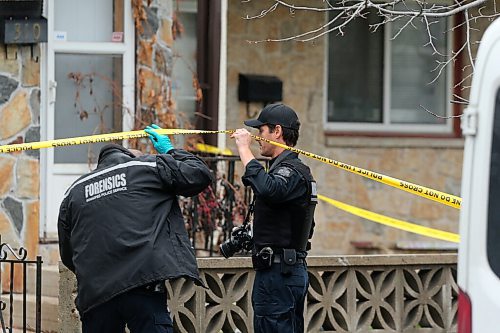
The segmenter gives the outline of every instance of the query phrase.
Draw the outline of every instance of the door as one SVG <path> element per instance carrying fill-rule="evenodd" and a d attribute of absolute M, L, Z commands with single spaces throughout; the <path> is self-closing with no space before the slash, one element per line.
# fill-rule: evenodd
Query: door
<path fill-rule="evenodd" d="M 46 62 L 42 70 L 43 83 L 42 90 L 42 103 L 46 111 L 41 114 L 42 137 L 47 140 L 128 130 L 132 128 L 134 105 L 133 101 L 134 83 L 134 32 L 130 1 L 122 0 L 47 0 L 48 40 L 46 47 Z M 105 143 L 62 147 L 55 149 L 45 149 L 41 156 L 42 173 L 41 196 L 41 238 L 54 240 L 57 236 L 57 219 L 59 207 L 65 191 L 78 177 L 94 168 L 99 150 Z"/>

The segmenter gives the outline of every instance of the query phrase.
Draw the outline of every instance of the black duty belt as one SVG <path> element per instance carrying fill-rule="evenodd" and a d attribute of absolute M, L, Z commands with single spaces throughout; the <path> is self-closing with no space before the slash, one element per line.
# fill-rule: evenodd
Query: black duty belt
<path fill-rule="evenodd" d="M 290 267 L 296 264 L 304 264 L 307 253 L 302 251 L 297 251 L 294 249 L 287 249 L 283 248 L 279 249 L 275 249 L 270 247 L 264 247 L 257 252 L 252 255 L 252 260 L 253 266 L 255 270 L 262 270 L 270 268 L 274 264 L 281 263 L 281 273 L 287 275 L 291 273 L 291 269 Z"/>
<path fill-rule="evenodd" d="M 273 263 L 281 263 L 282 261 L 282 256 L 278 254 L 279 255 L 274 255 L 273 259 Z M 301 258 L 297 257 L 296 262 L 297 263 L 304 263 L 304 258 Z"/>
<path fill-rule="evenodd" d="M 297 259 L 305 259 L 307 256 L 307 252 L 305 251 L 303 251 L 295 250 Z M 284 251 L 284 249 L 282 248 L 277 248 L 271 247 L 272 250 L 274 255 L 276 256 L 278 255 L 282 255 Z"/>

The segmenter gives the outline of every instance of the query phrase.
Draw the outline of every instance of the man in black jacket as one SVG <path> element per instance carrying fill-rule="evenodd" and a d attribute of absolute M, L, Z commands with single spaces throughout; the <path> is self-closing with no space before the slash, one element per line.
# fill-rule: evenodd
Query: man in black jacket
<path fill-rule="evenodd" d="M 194 250 L 190 243 L 176 195 L 191 196 L 201 193 L 212 181 L 211 171 L 201 159 L 181 149 L 174 149 L 168 137 L 157 133 L 158 125 L 146 128 L 159 155 L 143 155 L 139 152 L 114 144 L 105 145 L 100 152 L 97 169 L 79 178 L 66 192 L 60 208 L 58 224 L 60 253 L 63 264 L 75 273 L 78 283 L 77 308 L 81 316 L 83 333 L 123 333 L 126 324 L 132 333 L 173 332 L 172 323 L 168 310 L 164 280 L 185 276 L 200 284 Z"/>
<path fill-rule="evenodd" d="M 245 172 L 242 178 L 244 185 L 251 186 L 255 197 L 253 225 L 253 234 L 254 246 L 252 260 L 256 271 L 252 295 L 252 304 L 254 312 L 254 333 L 295 333 L 304 332 L 304 302 L 308 287 L 308 276 L 305 258 L 310 247 L 309 240 L 312 235 L 314 224 L 313 218 L 315 206 L 317 202 L 316 184 L 308 167 L 299 160 L 298 154 L 264 141 L 259 141 L 260 151 L 263 156 L 271 158 L 268 173 L 255 158 L 250 148 L 252 140 L 250 133 L 245 129 L 238 129 L 232 135 L 236 142 L 240 157 L 245 167 Z M 244 121 L 245 125 L 258 129 L 261 138 L 294 147 L 298 139 L 300 123 L 294 110 L 284 104 L 270 104 L 263 109 L 257 119 Z"/>

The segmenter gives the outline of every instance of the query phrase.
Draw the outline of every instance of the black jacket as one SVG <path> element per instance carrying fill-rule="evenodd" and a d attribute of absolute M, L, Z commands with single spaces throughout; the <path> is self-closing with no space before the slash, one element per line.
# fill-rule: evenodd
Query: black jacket
<path fill-rule="evenodd" d="M 212 181 L 211 171 L 202 160 L 183 150 L 175 149 L 166 154 L 135 157 L 119 145 L 107 145 L 101 151 L 97 169 L 79 178 L 67 191 L 60 208 L 58 224 L 60 254 L 63 263 L 76 274 L 78 285 L 77 308 L 81 314 L 121 293 L 149 282 L 179 277 L 188 277 L 200 282 L 193 248 L 190 243 L 176 195 L 193 196 L 205 189 Z"/>
<path fill-rule="evenodd" d="M 256 159 L 252 160 L 247 164 L 244 176 L 242 178 L 244 185 L 251 186 L 256 198 L 253 222 L 253 233 L 254 243 L 257 251 L 266 246 L 270 246 L 274 248 L 293 248 L 299 250 L 304 250 L 308 240 L 312 235 L 314 224 L 313 220 L 315 206 L 317 202 L 317 196 L 315 183 L 308 167 L 301 162 L 297 153 L 286 150 L 270 161 L 270 168 L 267 173 L 263 167 Z"/>

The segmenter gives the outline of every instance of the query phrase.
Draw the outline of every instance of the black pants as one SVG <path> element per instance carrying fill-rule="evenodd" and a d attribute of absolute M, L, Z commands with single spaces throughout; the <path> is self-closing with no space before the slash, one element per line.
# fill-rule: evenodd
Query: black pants
<path fill-rule="evenodd" d="M 256 271 L 252 294 L 252 304 L 254 312 L 254 333 L 304 333 L 304 304 L 309 283 L 306 264 L 302 262 L 294 265 L 290 275 L 285 275 L 281 274 L 280 264 L 272 264 L 271 268 L 263 270 Z"/>
<path fill-rule="evenodd" d="M 84 314 L 82 318 L 82 333 L 124 333 L 126 324 L 131 333 L 173 333 L 172 321 L 167 306 L 166 292 L 157 292 L 140 289 L 134 289 L 112 299 L 104 304 L 100 305 Z"/>

